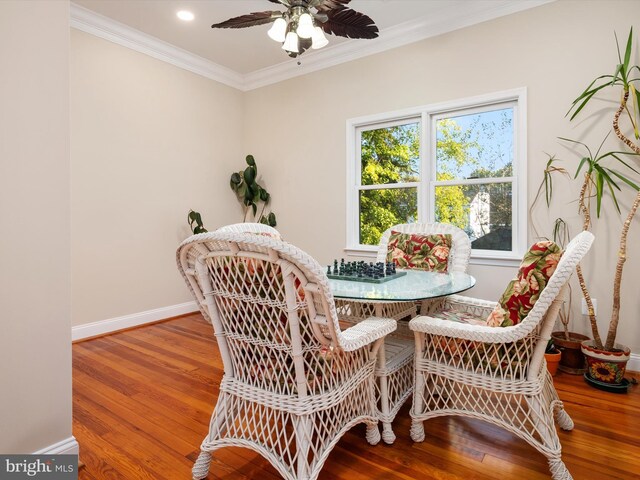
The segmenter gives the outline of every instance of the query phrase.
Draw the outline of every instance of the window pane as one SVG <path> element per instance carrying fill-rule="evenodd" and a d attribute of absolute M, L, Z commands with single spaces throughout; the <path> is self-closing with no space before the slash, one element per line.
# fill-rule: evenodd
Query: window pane
<path fill-rule="evenodd" d="M 419 122 L 411 123 L 361 132 L 361 185 L 389 184 L 418 181 L 419 163 L 420 131 Z"/>
<path fill-rule="evenodd" d="M 441 186 L 435 188 L 435 221 L 453 224 L 464 230 L 472 240 L 472 249 L 507 251 L 512 251 L 512 183 L 495 183 L 493 184 Z"/>
<path fill-rule="evenodd" d="M 512 175 L 514 133 L 513 126 L 513 107 L 483 112 L 442 118 L 436 121 L 436 181 L 442 181 L 460 179 L 497 177 L 506 177 Z"/>
<path fill-rule="evenodd" d="M 394 225 L 404 223 L 411 223 L 417 221 L 417 188 L 395 188 L 393 189 L 381 189 L 360 191 L 359 202 L 360 207 L 359 212 L 359 236 L 360 244 L 369 245 L 378 245 L 381 236 L 384 231 Z"/>

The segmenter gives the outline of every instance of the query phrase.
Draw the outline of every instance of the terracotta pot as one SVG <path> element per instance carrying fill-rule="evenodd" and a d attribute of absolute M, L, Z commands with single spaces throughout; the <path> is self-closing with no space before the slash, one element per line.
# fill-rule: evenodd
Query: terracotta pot
<path fill-rule="evenodd" d="M 561 360 L 561 353 L 562 352 L 558 351 L 554 353 L 545 353 L 545 357 L 547 368 L 552 376 L 556 375 L 558 370 L 559 364 Z"/>
<path fill-rule="evenodd" d="M 614 344 L 614 351 L 608 351 L 597 349 L 593 346 L 592 340 L 582 342 L 581 347 L 583 353 L 587 361 L 588 374 L 592 379 L 609 384 L 621 384 L 631 352 L 629 348 L 620 344 Z"/>
<path fill-rule="evenodd" d="M 551 334 L 555 346 L 562 354 L 559 367 L 559 370 L 566 373 L 577 375 L 581 375 L 585 373 L 586 369 L 584 356 L 581 350 L 581 342 L 590 339 L 587 336 L 569 331 L 570 340 L 566 340 L 562 331 L 558 331 Z"/>

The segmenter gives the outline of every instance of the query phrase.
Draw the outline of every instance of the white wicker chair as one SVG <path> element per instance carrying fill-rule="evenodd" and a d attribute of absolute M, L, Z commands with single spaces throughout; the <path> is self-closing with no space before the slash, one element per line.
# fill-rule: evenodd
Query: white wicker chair
<path fill-rule="evenodd" d="M 392 428 L 392 423 L 403 404 L 411 395 L 414 386 L 413 377 L 414 343 L 413 336 L 406 323 L 399 320 L 415 317 L 417 311 L 415 302 L 373 302 L 350 300 L 337 300 L 336 304 L 340 319 L 352 325 L 370 316 L 379 316 L 398 320 L 398 329 L 385 340 L 385 348 L 380 350 L 376 377 L 378 413 L 383 426 L 382 437 L 385 443 L 392 444 L 396 438 Z M 464 231 L 450 224 L 436 223 L 414 223 L 396 225 L 386 230 L 382 235 L 377 254 L 377 262 L 386 262 L 389 238 L 392 230 L 404 233 L 426 235 L 441 233 L 452 235 L 452 244 L 448 259 L 448 272 L 466 272 L 471 250 L 471 241 Z M 421 301 L 421 313 L 425 313 L 436 310 L 442 299 Z"/>
<path fill-rule="evenodd" d="M 584 232 L 575 237 L 566 248 L 555 271 L 527 316 L 518 325 L 507 327 L 492 327 L 473 323 L 460 323 L 444 319 L 424 316 L 416 317 L 410 321 L 410 327 L 415 333 L 416 356 L 415 367 L 415 388 L 411 413 L 412 418 L 411 437 L 416 443 L 425 440 L 423 420 L 444 415 L 459 415 L 482 419 L 504 428 L 522 438 L 547 457 L 554 480 L 567 480 L 572 478 L 561 459 L 561 446 L 554 425 L 554 413 L 560 427 L 565 430 L 573 429 L 573 422 L 563 408 L 546 367 L 544 352 L 563 300 L 567 281 L 592 244 L 593 234 Z M 497 303 L 451 295 L 446 300 L 445 309 L 464 313 L 467 318 L 476 317 L 479 323 L 489 315 Z"/>
<path fill-rule="evenodd" d="M 380 438 L 377 422 L 374 387 L 374 373 L 377 351 L 384 342 L 384 336 L 396 329 L 393 319 L 369 319 L 341 332 L 327 277 L 322 267 L 311 257 L 297 248 L 272 237 L 230 232 L 214 232 L 195 235 L 184 241 L 177 251 L 178 267 L 199 304 L 203 315 L 212 322 L 224 366 L 224 374 L 208 433 L 201 446 L 201 452 L 193 468 L 193 479 L 204 479 L 208 474 L 212 451 L 225 446 L 239 446 L 253 449 L 265 457 L 286 480 L 316 480 L 328 455 L 343 434 L 357 423 L 366 422 L 368 443 L 376 444 Z"/>
<path fill-rule="evenodd" d="M 253 222 L 246 222 L 240 223 L 232 224 L 221 227 L 216 230 L 218 232 L 251 233 L 262 234 L 268 234 L 273 236 L 277 238 L 281 238 L 281 234 L 274 228 L 270 226 L 261 223 Z"/>

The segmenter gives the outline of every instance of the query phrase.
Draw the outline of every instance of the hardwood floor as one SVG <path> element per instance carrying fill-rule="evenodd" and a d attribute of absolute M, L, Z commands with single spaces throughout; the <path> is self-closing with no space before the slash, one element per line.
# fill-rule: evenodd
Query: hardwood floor
<path fill-rule="evenodd" d="M 80 459 L 87 465 L 80 473 L 80 480 L 123 479 L 179 480 L 191 478 L 190 470 L 205 435 L 222 374 L 220 357 L 214 342 L 211 328 L 198 313 L 188 316 L 75 344 L 73 350 L 74 434 L 80 445 Z M 410 419 L 407 404 L 393 424 L 398 438 L 395 444 L 370 447 L 364 439 L 364 426 L 357 426 L 343 437 L 328 460 L 319 479 L 381 479 L 388 480 L 429 479 L 446 480 L 497 479 L 550 479 L 545 457 L 514 435 L 484 422 L 456 417 L 443 417 L 425 422 L 426 441 L 415 445 L 409 438 Z M 581 377 L 559 374 L 554 383 L 576 425 L 572 432 L 560 432 L 564 460 L 575 479 L 637 479 L 640 454 L 640 392 L 635 385 L 627 395 L 605 393 L 587 386 Z M 216 451 L 208 479 L 242 480 L 247 479 L 273 480 L 282 478 L 261 456 L 247 449 L 229 448 Z"/>

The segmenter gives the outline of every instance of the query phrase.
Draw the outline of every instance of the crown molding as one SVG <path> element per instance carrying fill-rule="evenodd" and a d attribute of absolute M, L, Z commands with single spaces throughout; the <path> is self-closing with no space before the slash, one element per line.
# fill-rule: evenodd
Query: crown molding
<path fill-rule="evenodd" d="M 244 75 L 220 65 L 78 5 L 71 2 L 71 13 L 70 26 L 77 29 L 142 53 L 242 91 L 248 91 L 368 56 L 493 19 L 550 3 L 557 0 L 505 0 L 493 7 L 480 10 L 473 10 L 473 3 L 469 3 L 466 14 L 459 15 L 452 19 L 447 17 L 444 11 L 436 12 L 428 18 L 420 18 L 382 30 L 378 39 L 367 42 L 350 41 L 327 47 L 319 51 L 308 52 L 299 60 L 289 60 L 273 66 L 257 70 Z"/>
<path fill-rule="evenodd" d="M 166 42 L 73 3 L 71 3 L 70 14 L 70 26 L 74 28 L 134 50 L 181 68 L 240 90 L 244 90 L 244 79 L 243 75 Z"/>

